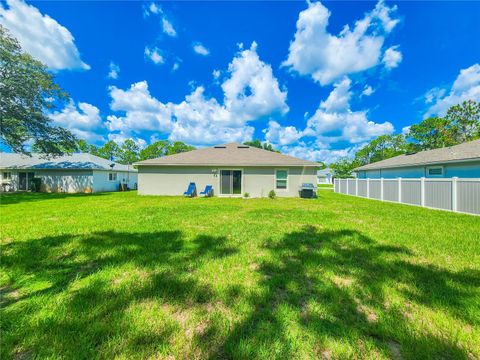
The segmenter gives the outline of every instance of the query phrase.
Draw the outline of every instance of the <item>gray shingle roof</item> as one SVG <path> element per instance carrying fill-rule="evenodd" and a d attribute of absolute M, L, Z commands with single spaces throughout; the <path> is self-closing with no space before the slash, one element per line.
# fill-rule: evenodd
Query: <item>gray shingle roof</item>
<path fill-rule="evenodd" d="M 355 171 L 364 170 L 371 170 L 387 168 L 405 167 L 410 166 L 435 164 L 439 164 L 447 162 L 464 161 L 480 161 L 480 140 L 476 140 L 474 141 L 468 142 L 453 146 L 431 150 L 424 151 L 408 155 L 402 155 L 362 166 L 355 169 Z"/>
<path fill-rule="evenodd" d="M 165 166 L 297 166 L 316 167 L 320 165 L 317 163 L 257 148 L 234 143 L 227 144 L 210 147 L 153 159 L 146 160 L 135 164 L 141 166 L 152 166 L 156 165 Z"/>
<path fill-rule="evenodd" d="M 0 168 L 8 169 L 44 169 L 95 170 L 99 170 L 136 171 L 132 166 L 122 165 L 109 160 L 104 159 L 94 155 L 83 153 L 75 153 L 75 154 L 52 158 L 42 158 L 38 155 L 33 154 L 31 156 L 13 153 L 0 153 Z M 109 165 L 114 164 L 113 168 Z"/>

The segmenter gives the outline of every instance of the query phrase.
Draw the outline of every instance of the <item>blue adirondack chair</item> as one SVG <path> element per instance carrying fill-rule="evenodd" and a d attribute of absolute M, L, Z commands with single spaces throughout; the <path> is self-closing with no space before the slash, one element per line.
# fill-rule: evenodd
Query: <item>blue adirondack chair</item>
<path fill-rule="evenodd" d="M 200 195 L 204 195 L 206 197 L 211 197 L 213 194 L 213 186 L 211 185 L 206 185 L 205 189 L 201 192 L 200 191 Z"/>
<path fill-rule="evenodd" d="M 188 187 L 187 191 L 185 193 L 184 191 L 184 196 L 188 197 L 192 197 L 196 196 L 196 186 L 194 182 L 191 182 Z"/>

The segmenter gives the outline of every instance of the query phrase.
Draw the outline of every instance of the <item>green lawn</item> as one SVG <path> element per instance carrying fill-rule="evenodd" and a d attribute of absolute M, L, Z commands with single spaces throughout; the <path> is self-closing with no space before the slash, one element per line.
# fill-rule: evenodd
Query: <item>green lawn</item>
<path fill-rule="evenodd" d="M 192 199 L 137 196 L 134 192 L 91 195 L 29 194 L 3 196 L 0 208 L 1 244 L 1 358 L 83 358 L 234 359 L 383 358 L 441 358 L 480 359 L 480 217 L 437 211 L 346 196 L 328 191 L 319 191 L 319 199 Z"/>

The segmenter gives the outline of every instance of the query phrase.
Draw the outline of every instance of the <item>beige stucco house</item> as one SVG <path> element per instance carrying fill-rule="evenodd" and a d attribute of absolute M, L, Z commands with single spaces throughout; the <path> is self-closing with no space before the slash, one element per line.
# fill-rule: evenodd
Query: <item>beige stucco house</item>
<path fill-rule="evenodd" d="M 0 191 L 29 191 L 34 178 L 41 178 L 40 191 L 47 192 L 82 193 L 118 191 L 121 184 L 126 184 L 129 188 L 136 189 L 137 179 L 137 170 L 133 166 L 119 164 L 90 154 L 80 153 L 51 158 L 47 158 L 34 154 L 30 156 L 12 153 L 0 153 Z"/>
<path fill-rule="evenodd" d="M 216 146 L 139 162 L 135 164 L 138 170 L 138 192 L 142 195 L 182 195 L 187 189 L 189 183 L 194 182 L 198 192 L 202 191 L 206 185 L 212 185 L 215 196 L 243 196 L 246 192 L 251 197 L 266 197 L 272 189 L 279 197 L 298 197 L 300 184 L 305 183 L 316 184 L 317 180 L 316 176 L 318 167 L 317 163 L 257 148 L 235 143 Z"/>

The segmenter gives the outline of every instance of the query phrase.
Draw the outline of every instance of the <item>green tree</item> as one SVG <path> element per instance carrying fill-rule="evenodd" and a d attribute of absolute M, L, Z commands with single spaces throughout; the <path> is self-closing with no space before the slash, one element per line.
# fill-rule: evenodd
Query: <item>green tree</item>
<path fill-rule="evenodd" d="M 453 139 L 457 144 L 473 140 L 480 138 L 480 104 L 472 100 L 468 100 L 460 104 L 450 107 L 445 115 L 445 119 L 448 123 L 451 129 Z"/>
<path fill-rule="evenodd" d="M 77 147 L 80 152 L 85 153 L 89 153 L 94 155 L 98 155 L 98 148 L 94 145 L 90 144 L 85 140 L 81 139 L 77 141 Z"/>
<path fill-rule="evenodd" d="M 119 150 L 118 158 L 118 162 L 125 165 L 130 164 L 132 164 L 138 161 L 140 157 L 139 155 L 140 149 L 138 145 L 131 139 L 126 139 L 122 144 Z"/>
<path fill-rule="evenodd" d="M 110 140 L 111 141 L 106 142 L 102 147 L 98 148 L 98 151 L 97 156 L 110 160 L 114 160 L 118 158 L 120 154 L 120 148 L 114 141 Z"/>
<path fill-rule="evenodd" d="M 76 151 L 76 138 L 66 129 L 53 125 L 47 113 L 54 108 L 54 104 L 63 102 L 68 99 L 68 95 L 54 82 L 54 77 L 41 62 L 36 60 L 22 50 L 17 40 L 11 36 L 5 28 L 0 25 L 0 126 L 1 130 L 0 139 L 15 152 L 29 153 L 24 146 L 26 142 L 33 141 L 33 149 L 38 152 L 53 155 L 59 155 Z"/>
<path fill-rule="evenodd" d="M 249 146 L 258 148 L 274 152 L 280 152 L 274 148 L 273 147 L 272 145 L 266 142 L 265 142 L 262 144 L 260 140 L 256 139 L 257 140 L 247 141 L 242 144 Z"/>
<path fill-rule="evenodd" d="M 356 152 L 355 157 L 357 163 L 363 165 L 397 156 L 406 152 L 407 152 L 408 146 L 404 136 L 400 134 L 396 135 L 383 135 L 378 137 L 358 151 Z"/>
<path fill-rule="evenodd" d="M 147 146 L 143 149 L 140 152 L 140 160 L 144 160 L 156 158 L 164 156 L 167 152 L 167 150 L 170 144 L 167 140 L 161 140 L 153 143 Z"/>
<path fill-rule="evenodd" d="M 407 135 L 409 139 L 413 140 L 410 146 L 412 150 L 420 151 L 444 147 L 454 145 L 457 143 L 454 137 L 454 131 L 452 128 L 450 121 L 444 118 L 436 117 L 428 118 L 417 124 L 411 126 Z"/>
<path fill-rule="evenodd" d="M 361 165 L 357 160 L 353 160 L 346 158 L 340 160 L 335 163 L 330 164 L 330 168 L 332 169 L 334 173 L 334 177 L 339 178 L 345 178 L 352 177 L 353 172 L 354 171 L 352 170 Z"/>
<path fill-rule="evenodd" d="M 168 147 L 165 155 L 170 155 L 185 152 L 197 149 L 195 147 L 191 146 L 179 141 L 177 141 L 175 142 L 170 144 Z"/>

